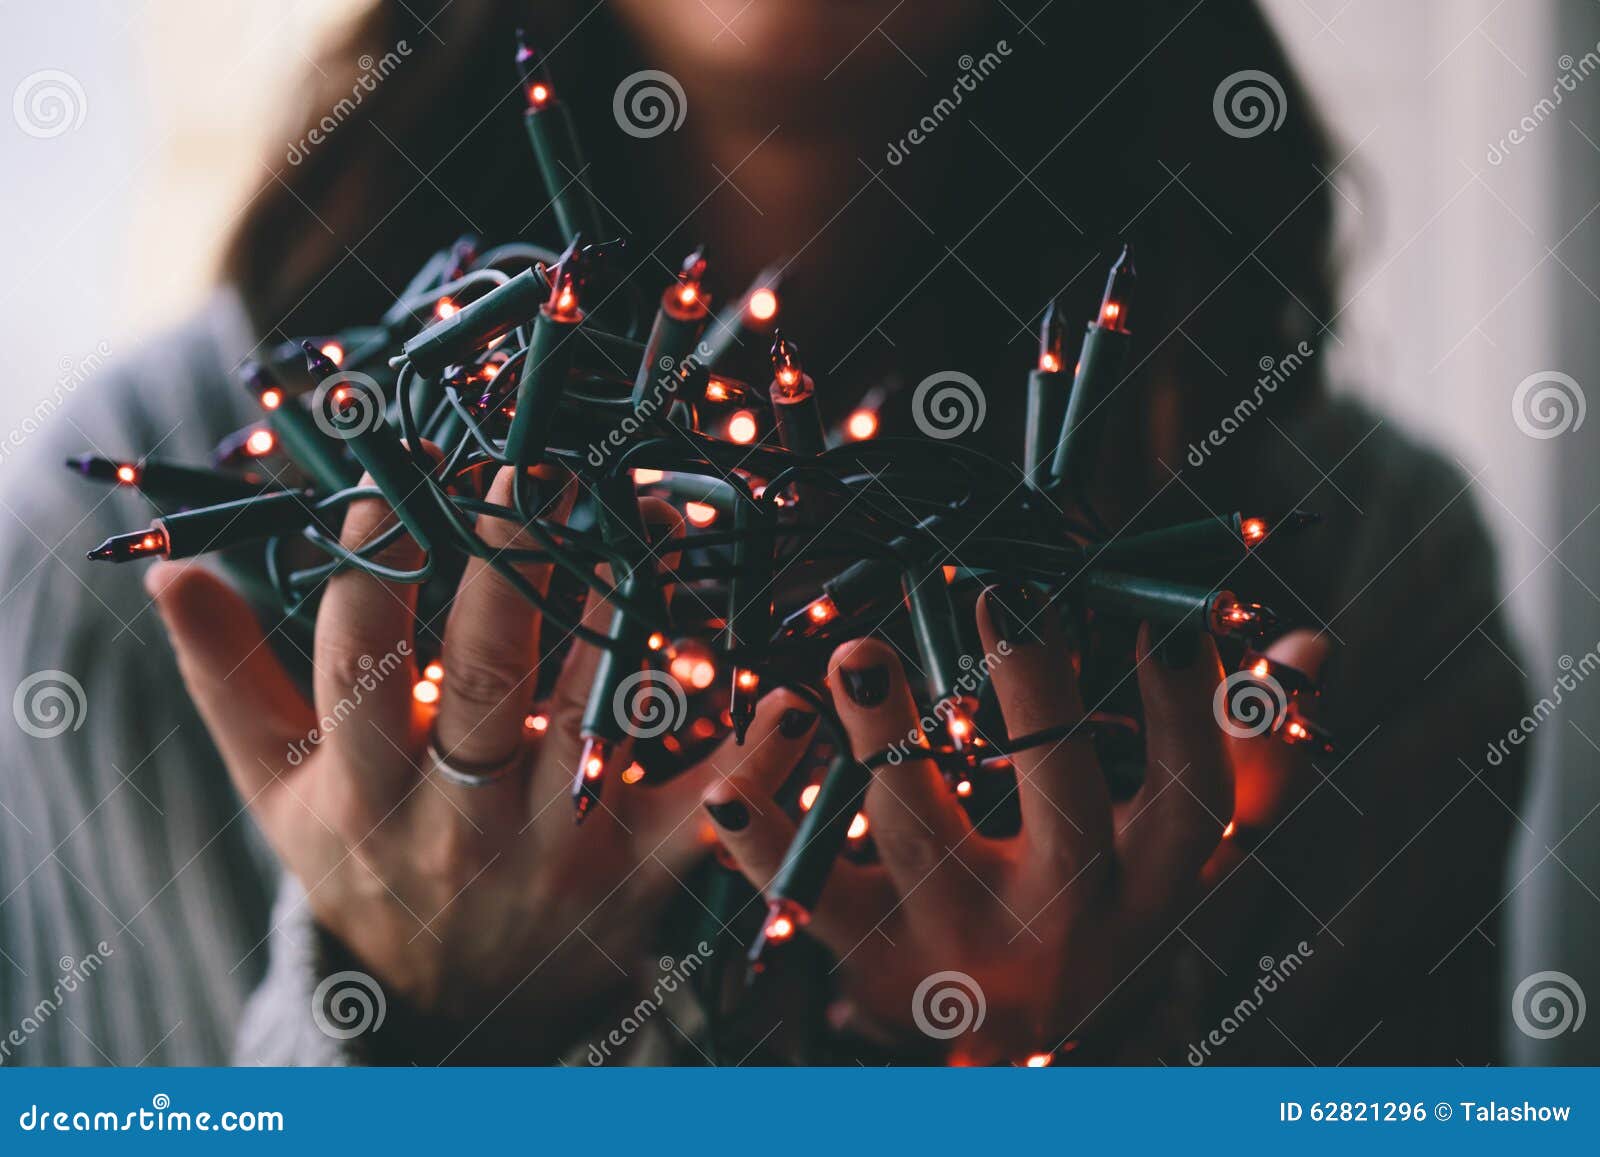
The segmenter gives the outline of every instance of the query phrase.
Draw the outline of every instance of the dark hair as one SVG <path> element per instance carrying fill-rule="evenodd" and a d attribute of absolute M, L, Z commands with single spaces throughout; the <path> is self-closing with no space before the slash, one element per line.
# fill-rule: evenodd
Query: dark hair
<path fill-rule="evenodd" d="M 1010 54 L 940 132 L 961 149 L 963 182 L 920 188 L 904 168 L 883 165 L 882 180 L 937 228 L 934 254 L 954 246 L 958 255 L 921 291 L 990 311 L 1017 343 L 1062 282 L 1068 308 L 1091 317 L 1116 240 L 1125 233 L 1138 241 L 1145 332 L 1168 334 L 1188 389 L 1214 382 L 1223 400 L 1257 375 L 1256 362 L 1317 340 L 1332 313 L 1330 156 L 1306 94 L 1255 0 L 1215 0 L 1190 6 L 1145 0 L 1116 5 L 1050 4 L 1025 27 L 1000 5 L 976 50 L 1006 40 Z M 515 236 L 552 240 L 545 199 L 523 135 L 510 52 L 515 25 L 529 23 L 580 120 L 598 188 L 625 202 L 631 191 L 626 158 L 646 145 L 620 134 L 610 115 L 616 82 L 638 66 L 607 14 L 551 1 L 533 5 L 379 0 L 320 60 L 306 93 L 305 124 L 288 139 L 300 142 L 358 87 L 364 64 L 407 48 L 387 78 L 340 107 L 344 115 L 294 164 L 279 164 L 252 201 L 226 251 L 223 267 L 262 333 L 317 333 L 379 313 L 427 255 L 470 229 L 495 242 Z M 1243 127 L 1226 82 L 1253 83 L 1268 94 L 1267 122 Z M 1001 304 L 961 288 L 974 277 L 996 292 Z"/>

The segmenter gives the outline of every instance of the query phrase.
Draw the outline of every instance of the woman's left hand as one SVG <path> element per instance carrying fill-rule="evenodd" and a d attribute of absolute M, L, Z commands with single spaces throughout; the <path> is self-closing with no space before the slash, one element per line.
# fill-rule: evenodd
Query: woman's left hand
<path fill-rule="evenodd" d="M 913 758 L 876 770 L 864 805 L 882 862 L 874 866 L 838 862 L 808 927 L 840 961 L 836 977 L 846 1025 L 915 1051 L 939 1050 L 948 1060 L 986 1064 L 1055 1051 L 1081 1035 L 1172 932 L 1198 894 L 1201 869 L 1216 847 L 1233 812 L 1233 784 L 1229 756 L 1212 707 L 1222 668 L 1209 637 L 1180 633 L 1161 641 L 1146 623 L 1139 636 L 1137 676 L 1146 714 L 1147 778 L 1129 802 L 1113 806 L 1093 747 L 1084 734 L 1021 752 L 1015 758 L 1022 823 L 1020 835 L 1004 840 L 980 836 L 932 761 Z M 1070 724 L 1084 715 L 1072 658 L 1041 597 L 1022 587 L 986 590 L 978 617 L 994 683 L 1008 731 L 1018 737 Z M 917 727 L 918 712 L 896 653 L 881 641 L 863 638 L 838 648 L 830 665 L 829 686 L 855 755 L 862 759 L 903 742 Z M 795 827 L 774 807 L 766 807 L 739 831 L 720 828 L 727 849 L 758 889 L 773 879 Z M 754 789 L 734 778 L 707 793 L 713 805 Z"/>

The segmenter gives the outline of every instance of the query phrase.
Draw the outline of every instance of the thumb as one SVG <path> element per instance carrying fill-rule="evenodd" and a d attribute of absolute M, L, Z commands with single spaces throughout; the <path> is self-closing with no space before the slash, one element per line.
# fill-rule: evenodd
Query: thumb
<path fill-rule="evenodd" d="M 315 724 L 314 714 L 271 650 L 249 606 L 232 588 L 203 567 L 161 562 L 147 572 L 144 582 L 166 627 L 184 681 L 238 789 L 248 802 L 270 787 L 285 768 L 299 761 L 290 753 L 305 744 Z"/>

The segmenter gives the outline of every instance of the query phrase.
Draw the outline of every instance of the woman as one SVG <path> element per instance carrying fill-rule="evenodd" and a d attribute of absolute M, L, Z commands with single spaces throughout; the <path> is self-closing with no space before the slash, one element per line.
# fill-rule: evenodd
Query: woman
<path fill-rule="evenodd" d="M 1278 606 L 1311 626 L 1277 643 L 1279 658 L 1324 675 L 1326 713 L 1349 753 L 1328 761 L 1218 734 L 1210 704 L 1222 671 L 1209 641 L 1141 649 L 1137 680 L 1150 731 L 1146 787 L 1115 808 L 1089 755 L 1072 744 L 1020 760 L 1023 835 L 1012 842 L 977 839 L 925 763 L 878 774 L 867 801 L 884 864 L 837 874 L 810 929 L 830 957 L 777 979 L 731 1059 L 1015 1061 L 1037 1052 L 1134 1063 L 1476 1063 L 1494 1059 L 1498 881 L 1520 770 L 1465 764 L 1520 702 L 1486 538 L 1454 472 L 1324 388 L 1320 355 L 1337 308 L 1331 282 L 1331 156 L 1290 67 L 1254 4 L 1047 6 L 1030 18 L 968 0 L 916 5 L 615 0 L 609 5 L 376 5 L 318 71 L 311 123 L 361 85 L 356 63 L 396 51 L 401 63 L 252 199 L 226 255 L 227 290 L 198 324 L 99 387 L 64 439 L 193 458 L 244 415 L 225 377 L 258 344 L 374 317 L 426 256 L 466 227 L 492 240 L 554 232 L 516 117 L 521 98 L 506 61 L 512 26 L 526 20 L 581 123 L 594 187 L 647 274 L 707 240 L 727 287 L 788 257 L 783 307 L 837 418 L 869 387 L 957 368 L 985 383 L 988 414 L 969 441 L 1014 456 L 1036 318 L 1057 297 L 1068 317 L 1092 317 L 1111 240 L 1131 235 L 1140 249 L 1140 370 L 1114 398 L 1091 495 L 1108 524 L 1154 525 L 1245 506 L 1316 508 L 1326 517 L 1265 577 Z M 131 582 L 98 574 L 39 582 L 39 545 L 17 535 L 6 586 L 29 613 L 6 620 L 15 679 L 48 667 L 75 674 L 91 706 L 87 727 L 30 745 L 5 774 L 21 837 L 9 843 L 2 930 L 18 1014 L 47 986 L 54 960 L 105 934 L 117 967 L 38 1034 L 37 1060 L 220 1060 L 251 983 L 272 958 L 236 1042 L 239 1061 L 548 1062 L 587 1052 L 655 980 L 659 922 L 713 838 L 757 888 L 770 878 L 788 834 L 773 798 L 815 726 L 803 703 L 780 692 L 764 700 L 750 739 L 580 839 L 549 801 L 575 759 L 574 721 L 595 656 L 576 646 L 559 679 L 547 739 L 494 790 L 465 794 L 434 775 L 401 678 L 292 769 L 280 755 L 346 692 L 363 664 L 408 642 L 410 593 L 352 573 L 329 583 L 310 656 L 262 633 L 240 597 L 202 569 L 156 566 L 147 581 L 204 726 L 177 694 L 177 676 Z M 436 740 L 465 766 L 506 764 L 517 738 L 539 624 L 492 576 L 469 573 L 442 632 L 447 661 Z M 1013 644 L 995 684 L 1013 734 L 1071 719 L 1082 707 L 1069 652 L 1020 588 L 987 591 L 978 613 L 984 645 Z M 827 684 L 859 756 L 906 732 L 916 720 L 898 655 L 871 639 L 835 654 Z M 86 496 L 53 478 L 7 489 L 13 512 L 85 541 L 137 524 L 140 514 L 104 505 L 74 528 Z M 641 138 L 612 113 L 619 83 L 645 67 L 672 75 L 689 110 L 680 130 Z M 912 1015 L 919 990 L 939 973 L 961 973 L 984 993 L 985 1025 L 948 1041 Z M 383 1026 L 349 1040 L 312 995 L 351 971 L 375 978 L 387 1001 Z M 666 1012 L 613 1055 L 696 1061 L 698 1033 Z M 1253 126 L 1220 96 L 1247 69 L 1272 78 L 1282 123 Z M 247 810 L 288 875 L 272 918 Z M 343 539 L 364 542 L 390 515 L 372 502 L 352 509 Z M 911 430 L 909 389 L 885 405 L 885 427 Z M 656 510 L 658 548 L 676 529 L 670 511 Z"/>

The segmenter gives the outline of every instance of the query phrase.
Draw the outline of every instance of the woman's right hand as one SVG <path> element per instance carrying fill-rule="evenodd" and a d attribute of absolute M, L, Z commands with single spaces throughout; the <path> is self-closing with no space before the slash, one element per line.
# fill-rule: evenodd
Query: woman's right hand
<path fill-rule="evenodd" d="M 436 1059 L 553 1060 L 628 978 L 628 969 L 647 951 L 675 882 L 715 840 L 698 805 L 709 786 L 730 776 L 763 785 L 756 806 L 786 777 L 808 744 L 816 718 L 797 697 L 781 691 L 765 698 L 743 747 L 728 741 L 699 766 L 657 789 L 611 783 L 600 808 L 577 828 L 568 792 L 579 753 L 578 724 L 600 652 L 580 639 L 570 651 L 548 708 L 549 728 L 529 746 L 523 729 L 536 681 L 540 624 L 537 611 L 481 559 L 469 560 L 443 633 L 441 694 L 436 709 L 415 701 L 415 588 L 349 570 L 330 579 L 318 616 L 313 657 L 315 706 L 308 703 L 273 654 L 243 599 L 200 567 L 161 563 L 146 580 L 173 641 L 184 679 L 238 788 L 278 856 L 304 887 L 314 916 L 396 998 L 446 1030 Z M 393 525 L 388 504 L 370 498 L 351 504 L 340 540 L 355 549 Z M 452 765 L 477 769 L 509 765 L 509 773 L 486 787 L 462 787 L 439 775 L 429 754 L 430 731 Z M 513 522 L 482 517 L 477 530 L 491 546 L 522 549 L 533 545 Z M 683 528 L 670 506 L 644 503 L 656 547 Z M 412 569 L 422 560 L 412 539 L 402 536 L 378 557 L 387 565 Z M 610 618 L 606 601 L 591 593 L 583 624 L 603 634 Z M 511 472 L 501 471 L 489 499 L 509 506 Z M 518 567 L 541 591 L 548 586 L 549 566 Z M 571 485 L 553 505 L 570 507 Z"/>

